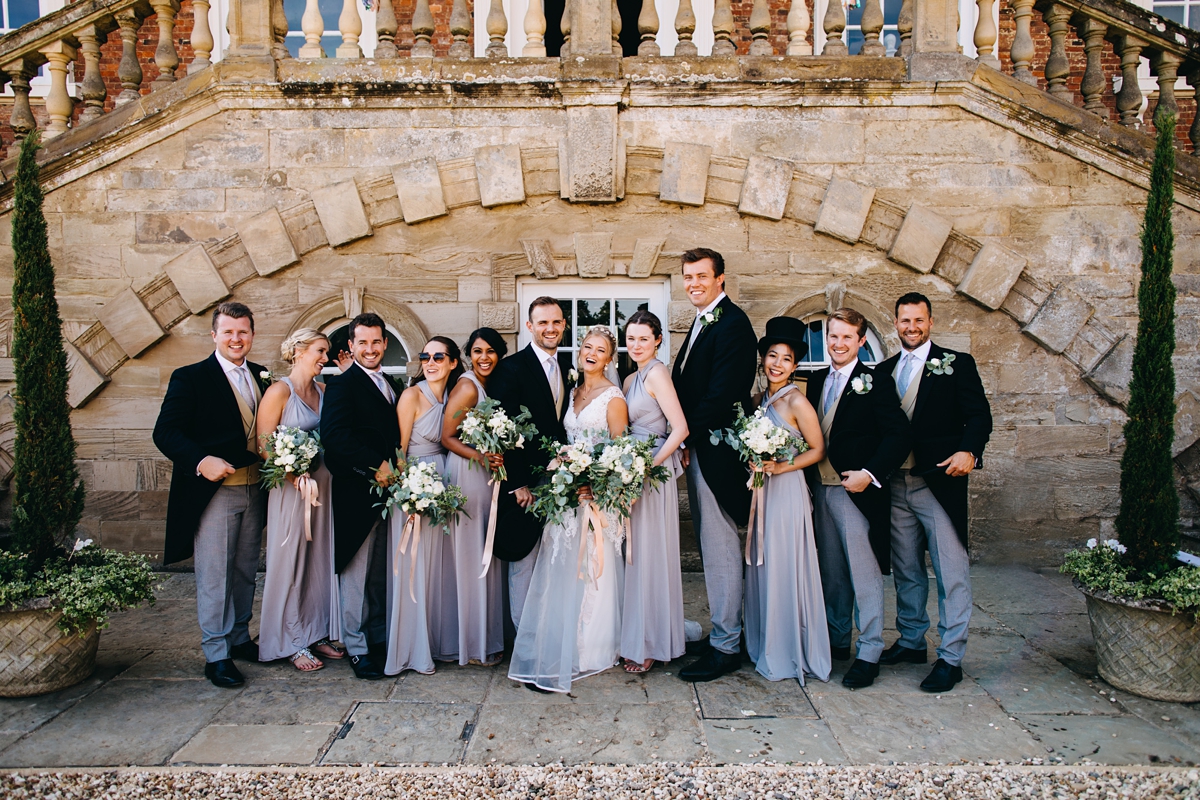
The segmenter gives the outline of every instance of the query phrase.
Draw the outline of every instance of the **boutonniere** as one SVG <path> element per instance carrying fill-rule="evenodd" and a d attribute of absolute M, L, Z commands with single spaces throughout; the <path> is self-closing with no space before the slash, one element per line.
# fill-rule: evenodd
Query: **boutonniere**
<path fill-rule="evenodd" d="M 952 364 L 956 357 L 955 354 L 950 353 L 941 358 L 932 358 L 927 361 L 925 365 L 927 369 L 926 375 L 952 375 L 954 371 Z"/>
<path fill-rule="evenodd" d="M 577 371 L 573 368 L 568 371 L 567 375 L 569 383 L 574 384 L 578 383 L 579 376 Z"/>
<path fill-rule="evenodd" d="M 701 328 L 703 329 L 717 322 L 721 315 L 723 310 L 720 306 L 712 310 L 701 315 Z"/>
<path fill-rule="evenodd" d="M 850 384 L 851 388 L 856 394 L 863 395 L 867 394 L 872 388 L 872 376 L 869 374 L 861 374 L 852 378 Z"/>
<path fill-rule="evenodd" d="M 270 370 L 262 370 L 258 375 L 260 383 L 266 386 L 269 386 L 275 382 L 275 378 Z"/>

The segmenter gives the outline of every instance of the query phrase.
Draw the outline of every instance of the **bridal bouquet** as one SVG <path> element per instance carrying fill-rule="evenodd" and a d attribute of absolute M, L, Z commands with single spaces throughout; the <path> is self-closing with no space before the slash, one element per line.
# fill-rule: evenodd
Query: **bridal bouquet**
<path fill-rule="evenodd" d="M 274 432 L 264 435 L 265 462 L 260 467 L 261 482 L 264 488 L 273 489 L 282 486 L 289 477 L 307 475 L 320 452 L 320 440 L 317 431 L 308 432 L 296 427 L 280 425 Z"/>
<path fill-rule="evenodd" d="M 567 512 L 580 504 L 576 491 L 580 485 L 586 484 L 588 480 L 586 474 L 595 460 L 593 452 L 595 445 L 593 441 L 583 440 L 566 445 L 543 438 L 542 448 L 554 456 L 545 470 L 551 475 L 550 481 L 531 488 L 534 499 L 527 511 L 552 524 L 562 525 Z"/>
<path fill-rule="evenodd" d="M 764 464 L 769 461 L 793 463 L 795 457 L 809 449 L 808 443 L 785 428 L 772 423 L 762 408 L 755 411 L 753 415 L 747 417 L 739 402 L 736 406 L 737 414 L 732 427 L 722 430 L 711 431 L 710 444 L 717 445 L 723 439 L 738 453 L 741 459 L 749 464 L 753 471 L 751 488 L 762 488 L 765 480 Z"/>
<path fill-rule="evenodd" d="M 622 436 L 615 438 L 606 438 L 595 446 L 593 463 L 588 471 L 588 479 L 597 505 L 606 512 L 616 513 L 622 520 L 629 517 L 632 505 L 647 488 L 652 489 L 666 482 L 670 477 L 670 471 L 664 466 L 653 466 L 653 448 L 651 442 L 638 439 L 631 436 Z"/>

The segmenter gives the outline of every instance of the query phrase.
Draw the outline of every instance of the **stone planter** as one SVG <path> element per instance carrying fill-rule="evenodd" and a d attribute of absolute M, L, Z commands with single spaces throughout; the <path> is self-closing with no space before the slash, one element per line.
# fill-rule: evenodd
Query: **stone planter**
<path fill-rule="evenodd" d="M 50 608 L 48 599 L 40 598 L 13 610 L 0 610 L 0 697 L 22 697 L 43 694 L 67 688 L 89 677 L 94 670 L 100 632 L 93 623 L 83 635 L 63 633 L 58 624 L 61 613 Z"/>
<path fill-rule="evenodd" d="M 1152 601 L 1127 601 L 1102 592 L 1090 590 L 1076 582 L 1076 586 L 1085 594 L 1091 627 L 1097 649 L 1098 669 L 1101 677 L 1113 686 L 1136 695 L 1152 699 L 1187 703 L 1200 701 L 1200 623 L 1192 615 L 1179 613 L 1173 616 L 1168 606 Z"/>

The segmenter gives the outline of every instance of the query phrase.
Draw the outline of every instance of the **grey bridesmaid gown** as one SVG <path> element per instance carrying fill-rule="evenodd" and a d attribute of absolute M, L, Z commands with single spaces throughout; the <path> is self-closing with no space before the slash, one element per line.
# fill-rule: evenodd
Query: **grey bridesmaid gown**
<path fill-rule="evenodd" d="M 831 669 L 831 657 L 823 595 L 815 545 L 810 494 L 801 469 L 767 477 L 765 485 L 765 527 L 762 565 L 758 566 L 757 536 L 751 540 L 750 565 L 745 566 L 745 628 L 747 648 L 758 672 L 769 680 L 797 679 L 803 686 L 806 674 L 827 682 Z M 800 437 L 800 432 L 787 423 L 771 404 L 790 391 L 800 390 L 789 384 L 762 401 L 769 419 Z"/>
<path fill-rule="evenodd" d="M 487 575 L 481 579 L 483 553 L 492 492 L 488 473 L 477 464 L 452 452 L 447 458 L 447 477 L 449 482 L 459 486 L 466 496 L 465 513 L 451 527 L 450 535 L 456 567 L 456 579 L 458 623 L 458 660 L 462 666 L 472 662 L 487 664 L 497 661 L 503 652 L 502 579 L 503 571 L 498 560 L 493 558 Z M 478 395 L 477 405 L 487 399 L 486 390 L 473 372 L 466 372 L 461 380 L 470 380 L 476 387 Z"/>
<path fill-rule="evenodd" d="M 649 659 L 666 662 L 682 656 L 685 650 L 684 617 L 680 560 L 678 491 L 676 480 L 683 472 L 678 451 L 663 463 L 671 471 L 672 479 L 653 490 L 647 490 L 632 508 L 630 523 L 630 539 L 625 543 L 633 562 L 626 564 L 620 657 L 640 664 Z M 627 396 L 631 434 L 640 439 L 654 442 L 656 455 L 667 439 L 668 421 L 660 406 L 644 387 L 644 379 L 650 370 L 667 367 L 656 360 L 635 374 Z"/>
<path fill-rule="evenodd" d="M 443 528 L 433 526 L 422 517 L 420 535 L 416 550 L 416 567 L 412 568 L 413 551 L 411 546 L 403 555 L 399 551 L 406 516 L 398 512 L 389 517 L 387 647 L 386 674 L 395 675 L 409 669 L 428 674 L 434 672 L 434 661 L 457 660 L 457 618 L 452 541 Z M 415 420 L 406 455 L 409 460 L 434 463 L 441 474 L 446 474 L 446 452 L 440 441 L 445 403 L 438 401 L 425 381 L 416 384 L 432 405 Z"/>
<path fill-rule="evenodd" d="M 326 637 L 336 641 L 340 636 L 340 616 L 333 564 L 331 477 L 326 467 L 320 461 L 311 476 L 316 480 L 320 505 L 312 508 L 312 541 L 307 541 L 304 532 L 305 501 L 289 482 L 269 492 L 265 555 L 266 562 L 259 641 L 259 658 L 264 662 L 288 657 Z M 320 419 L 319 411 L 314 411 L 296 394 L 289 378 L 281 378 L 292 391 L 284 407 L 280 424 L 308 431 L 317 429 Z"/>

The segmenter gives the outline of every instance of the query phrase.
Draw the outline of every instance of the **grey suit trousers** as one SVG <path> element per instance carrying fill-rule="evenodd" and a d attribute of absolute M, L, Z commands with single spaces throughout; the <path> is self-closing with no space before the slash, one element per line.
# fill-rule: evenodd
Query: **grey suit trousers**
<path fill-rule="evenodd" d="M 207 663 L 229 659 L 230 647 L 250 641 L 248 625 L 252 615 L 256 576 L 266 512 L 265 495 L 256 484 L 240 486 L 220 486 L 201 516 L 194 542 L 194 563 L 197 593 L 197 609 L 202 638 L 202 647 Z"/>
<path fill-rule="evenodd" d="M 883 650 L 883 585 L 882 574 L 868 538 L 869 523 L 843 487 L 821 485 L 814 492 L 814 526 L 831 646 L 846 647 L 850 645 L 852 615 L 859 631 L 857 658 L 877 664 Z"/>
<path fill-rule="evenodd" d="M 370 643 L 386 642 L 386 556 L 387 536 L 386 520 L 379 519 L 356 554 L 339 576 L 339 593 L 342 612 L 342 641 L 349 655 L 363 655 L 368 653 Z"/>
<path fill-rule="evenodd" d="M 739 653 L 742 627 L 743 577 L 744 558 L 735 522 L 721 507 L 702 475 L 697 454 L 693 448 L 686 472 L 690 509 L 703 568 L 713 627 L 710 636 L 710 645 L 724 653 Z"/>
<path fill-rule="evenodd" d="M 928 548 L 937 583 L 939 617 L 938 630 L 941 641 L 936 655 L 951 665 L 960 666 L 965 651 L 973 600 L 970 583 L 968 556 L 951 521 L 922 477 L 901 470 L 891 478 L 891 516 L 892 566 L 897 595 L 897 626 L 902 646 L 914 649 L 926 649 L 925 635 L 930 626 L 927 606 L 929 583 L 925 568 L 924 551 Z"/>

